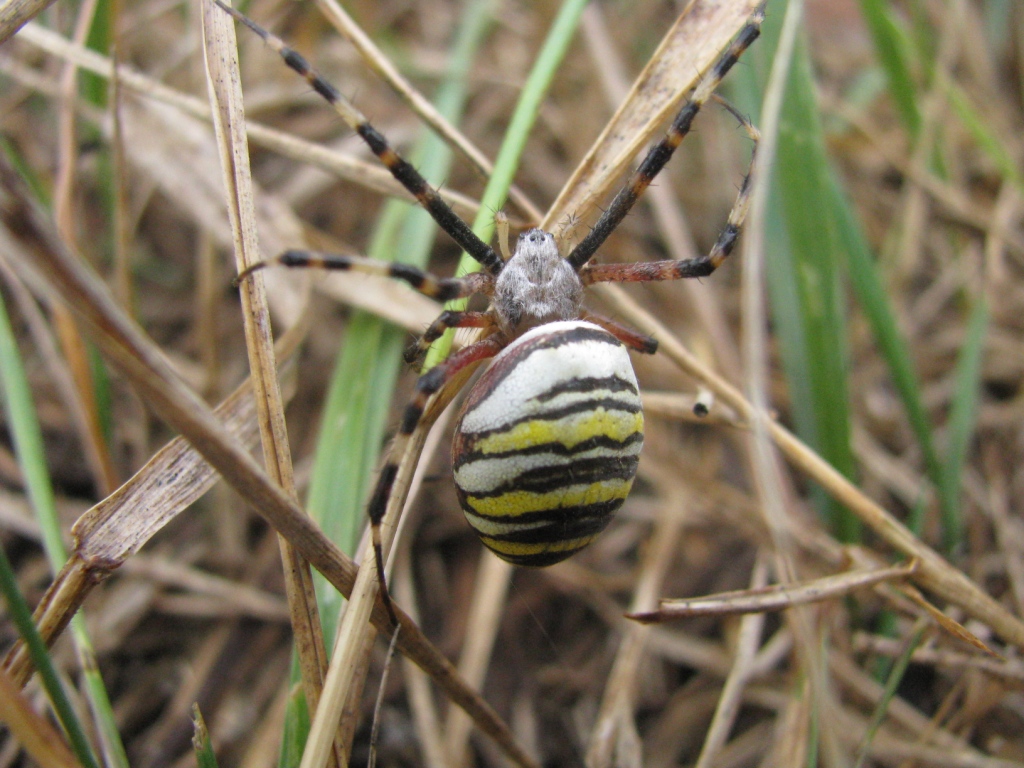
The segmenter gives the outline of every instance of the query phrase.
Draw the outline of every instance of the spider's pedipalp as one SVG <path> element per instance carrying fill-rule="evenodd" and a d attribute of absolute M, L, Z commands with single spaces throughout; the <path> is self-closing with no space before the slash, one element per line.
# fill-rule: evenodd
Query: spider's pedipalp
<path fill-rule="evenodd" d="M 511 255 L 508 245 L 509 229 L 509 220 L 507 214 L 503 211 L 499 211 L 495 213 L 495 223 L 500 252 L 505 262 L 510 261 Z"/>
<path fill-rule="evenodd" d="M 386 139 L 350 101 L 334 86 L 324 78 L 296 51 L 279 38 L 220 0 L 213 0 L 218 6 L 258 35 L 272 49 L 279 54 L 287 65 L 306 80 L 312 88 L 330 104 L 349 127 L 357 133 L 397 181 L 405 187 L 443 230 L 464 250 L 494 276 L 501 271 L 503 264 L 501 257 L 486 243 L 481 240 L 472 230 L 448 205 L 415 168 L 398 154 L 390 145 Z"/>
<path fill-rule="evenodd" d="M 758 7 L 735 39 L 698 84 L 691 95 L 674 118 L 664 138 L 652 148 L 589 232 L 566 258 L 575 270 L 579 270 L 592 258 L 598 249 L 622 221 L 642 194 L 669 160 L 690 129 L 693 120 L 743 52 L 758 38 L 764 17 L 764 3 Z"/>

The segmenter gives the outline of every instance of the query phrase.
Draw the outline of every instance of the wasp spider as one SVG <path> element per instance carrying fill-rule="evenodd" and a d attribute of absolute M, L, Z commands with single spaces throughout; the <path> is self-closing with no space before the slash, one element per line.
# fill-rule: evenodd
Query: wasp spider
<path fill-rule="evenodd" d="M 488 311 L 444 311 L 406 356 L 413 363 L 449 328 L 479 328 L 481 339 L 455 353 L 419 378 L 412 401 L 406 406 L 390 457 L 382 469 L 368 509 L 382 598 L 395 619 L 385 585 L 380 527 L 405 447 L 423 416 L 428 400 L 461 371 L 482 360 L 494 358 L 487 372 L 472 386 L 456 426 L 453 447 L 454 481 L 466 518 L 488 548 L 515 565 L 546 566 L 565 559 L 591 542 L 606 526 L 631 489 L 643 440 L 643 417 L 637 382 L 626 349 L 653 354 L 657 342 L 582 309 L 583 288 L 591 283 L 660 281 L 711 275 L 733 250 L 747 209 L 754 157 L 723 230 L 708 255 L 693 260 L 591 265 L 590 259 L 673 155 L 695 117 L 746 48 L 758 37 L 764 14 L 762 4 L 685 101 L 662 140 L 652 148 L 588 234 L 565 257 L 559 252 L 553 235 L 536 228 L 522 233 L 508 261 L 475 235 L 416 171 L 342 94 L 284 42 L 219 0 L 218 5 L 256 33 L 325 99 L 450 237 L 479 263 L 483 271 L 458 278 L 438 278 L 413 267 L 350 256 L 294 250 L 255 266 L 238 278 L 269 265 L 360 271 L 402 280 L 424 295 L 445 301 L 481 293 L 492 300 Z M 726 105 L 756 143 L 757 131 L 746 119 Z"/>

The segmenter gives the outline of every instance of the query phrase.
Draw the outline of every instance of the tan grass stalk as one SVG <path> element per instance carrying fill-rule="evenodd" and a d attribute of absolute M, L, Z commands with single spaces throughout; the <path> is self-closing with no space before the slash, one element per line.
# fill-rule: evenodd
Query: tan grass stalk
<path fill-rule="evenodd" d="M 48 719 L 38 714 L 27 700 L 26 694 L 18 683 L 4 670 L 0 669 L 0 720 L 15 738 L 19 746 L 23 748 L 37 764 L 51 768 L 76 768 L 81 765 L 68 748 L 65 741 Z"/>
<path fill-rule="evenodd" d="M 570 213 L 576 222 L 585 222 L 600 202 L 609 198 L 640 151 L 655 134 L 661 131 L 672 113 L 677 110 L 700 74 L 706 70 L 747 20 L 758 4 L 758 0 L 741 0 L 737 2 L 706 0 L 690 4 L 665 36 L 643 72 L 638 76 L 629 94 L 562 189 L 540 226 L 563 240 L 573 233 L 564 218 Z"/>
<path fill-rule="evenodd" d="M 248 136 L 253 142 L 301 162 L 309 163 L 341 178 L 359 183 L 393 197 L 412 198 L 379 164 L 360 160 L 255 122 L 248 122 L 247 127 Z M 19 39 L 26 41 L 53 55 L 70 62 L 85 70 L 108 78 L 112 77 L 113 65 L 111 60 L 72 42 L 52 31 L 30 23 L 19 33 Z M 118 75 L 125 89 L 177 108 L 190 116 L 206 121 L 211 119 L 208 105 L 201 100 L 165 85 L 123 64 L 118 69 Z M 464 195 L 443 189 L 439 193 L 460 215 L 472 217 L 478 209 L 476 202 Z"/>
<path fill-rule="evenodd" d="M 236 269 L 239 273 L 262 260 L 259 247 L 237 53 L 234 23 L 211 3 L 202 3 L 205 60 L 214 125 L 220 152 L 227 206 L 234 240 Z M 241 285 L 242 315 L 252 383 L 257 406 L 264 463 L 270 476 L 293 501 L 297 501 L 281 393 L 277 378 L 277 366 L 263 281 L 259 275 Z M 316 711 L 328 663 L 310 565 L 282 535 L 279 541 L 293 634 L 306 701 L 310 711 Z M 348 748 L 336 742 L 328 765 L 340 766 L 348 763 Z"/>
<path fill-rule="evenodd" d="M 850 571 L 805 582 L 766 586 L 758 589 L 740 590 L 693 599 L 662 599 L 658 610 L 647 614 L 630 614 L 630 618 L 645 622 L 655 622 L 706 615 L 730 615 L 781 610 L 797 605 L 802 605 L 845 596 L 858 589 L 884 582 L 911 577 L 916 564 L 912 560 L 908 565 L 883 568 Z"/>
<path fill-rule="evenodd" d="M 52 4 L 53 0 L 4 0 L 0 5 L 0 45 L 7 40 L 32 19 Z"/>
<path fill-rule="evenodd" d="M 618 765 L 643 765 L 643 754 L 635 717 L 637 693 L 642 680 L 641 670 L 647 657 L 650 628 L 638 625 L 629 625 L 624 628 L 623 637 L 607 679 L 599 711 L 591 733 L 586 755 L 587 768 L 611 768 Z M 656 604 L 666 576 L 675 558 L 684 526 L 685 512 L 690 500 L 683 496 L 656 520 L 649 547 L 645 551 L 631 602 L 631 610 L 642 611 Z M 669 485 L 666 477 L 662 479 L 660 493 L 670 498 L 678 492 Z"/>

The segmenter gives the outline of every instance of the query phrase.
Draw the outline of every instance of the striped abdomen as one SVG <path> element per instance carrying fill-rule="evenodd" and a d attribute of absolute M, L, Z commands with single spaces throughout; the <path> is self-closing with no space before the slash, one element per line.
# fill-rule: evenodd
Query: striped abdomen
<path fill-rule="evenodd" d="M 488 548 L 516 565 L 546 566 L 566 558 L 591 542 L 606 526 L 631 489 L 643 440 L 643 417 L 636 379 L 625 346 L 600 327 L 580 320 L 545 324 L 526 333 L 501 352 L 470 392 L 457 425 L 453 447 L 453 468 L 459 499 L 468 520 Z"/>

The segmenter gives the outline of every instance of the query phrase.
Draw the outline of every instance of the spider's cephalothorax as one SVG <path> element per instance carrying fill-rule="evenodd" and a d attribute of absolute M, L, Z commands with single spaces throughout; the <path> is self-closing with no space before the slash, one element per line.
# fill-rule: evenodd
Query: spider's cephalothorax
<path fill-rule="evenodd" d="M 498 327 L 511 339 L 524 331 L 545 323 L 579 318 L 583 293 L 583 284 L 578 274 L 559 252 L 553 235 L 538 229 L 532 229 L 520 235 L 516 251 L 495 279 L 493 307 Z"/>
<path fill-rule="evenodd" d="M 538 566 L 558 562 L 588 544 L 604 527 L 631 489 L 643 440 L 643 419 L 638 388 L 626 349 L 654 353 L 655 341 L 582 309 L 583 288 L 590 283 L 671 280 L 709 275 L 731 254 L 747 210 L 754 158 L 721 234 L 707 256 L 686 260 L 594 265 L 589 261 L 668 161 L 695 117 L 745 49 L 757 38 L 764 15 L 762 4 L 685 101 L 662 140 L 654 145 L 587 235 L 563 258 L 552 235 L 536 228 L 521 234 L 515 253 L 506 262 L 462 221 L 409 163 L 402 159 L 349 101 L 283 41 L 217 0 L 219 6 L 253 30 L 325 99 L 437 222 L 484 269 L 461 278 L 438 278 L 406 265 L 383 263 L 356 256 L 293 251 L 253 267 L 238 278 L 270 264 L 358 271 L 403 280 L 421 293 L 445 301 L 481 293 L 493 301 L 488 311 L 443 311 L 406 356 L 414 362 L 449 328 L 481 328 L 481 339 L 455 353 L 419 378 L 414 396 L 405 409 L 391 454 L 381 471 L 369 508 L 381 595 L 393 620 L 396 616 L 385 586 L 380 527 L 406 446 L 421 423 L 429 399 L 471 365 L 492 357 L 492 365 L 471 389 L 458 422 L 453 447 L 454 476 L 460 501 L 469 521 L 487 547 L 513 563 Z M 757 132 L 749 122 L 726 104 L 756 144 Z"/>

